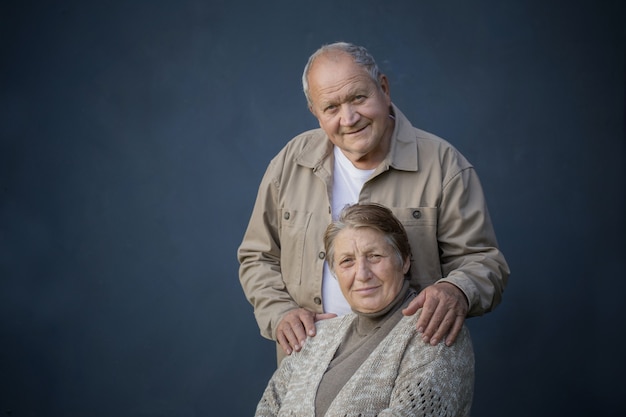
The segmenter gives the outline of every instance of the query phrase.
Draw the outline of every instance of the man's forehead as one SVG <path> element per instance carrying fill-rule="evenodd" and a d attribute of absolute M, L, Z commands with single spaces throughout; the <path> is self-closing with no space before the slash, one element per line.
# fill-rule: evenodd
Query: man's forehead
<path fill-rule="evenodd" d="M 316 89 L 337 88 L 341 86 L 346 87 L 357 88 L 352 83 L 366 83 L 372 79 L 366 70 L 352 61 L 344 61 L 332 61 L 320 62 L 319 66 L 312 68 L 309 74 L 309 83 L 312 89 Z"/>
<path fill-rule="evenodd" d="M 352 56 L 343 51 L 337 50 L 332 50 L 324 52 L 315 58 L 311 65 L 311 71 L 315 69 L 323 68 L 329 65 L 348 65 L 352 64 L 356 65 Z"/>

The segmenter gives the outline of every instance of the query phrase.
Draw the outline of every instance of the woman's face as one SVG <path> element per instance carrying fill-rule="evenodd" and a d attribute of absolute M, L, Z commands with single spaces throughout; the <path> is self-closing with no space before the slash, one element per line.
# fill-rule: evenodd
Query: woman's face
<path fill-rule="evenodd" d="M 381 310 L 391 303 L 401 289 L 405 274 L 408 270 L 410 265 L 409 257 L 401 264 L 396 254 L 382 232 L 373 229 L 365 228 L 352 229 L 348 228 L 339 232 L 335 238 L 334 247 L 334 270 L 343 295 L 354 310 L 365 313 L 373 313 Z"/>

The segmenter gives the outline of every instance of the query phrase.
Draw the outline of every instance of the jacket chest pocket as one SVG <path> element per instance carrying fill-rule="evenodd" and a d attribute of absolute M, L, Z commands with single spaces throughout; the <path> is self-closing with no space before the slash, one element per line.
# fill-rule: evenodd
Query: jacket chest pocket
<path fill-rule="evenodd" d="M 422 258 L 419 252 L 425 252 L 430 254 L 434 251 L 438 262 L 437 224 L 437 208 L 433 207 L 411 207 L 401 208 L 395 207 L 390 209 L 404 226 L 408 236 L 413 258 Z"/>
<path fill-rule="evenodd" d="M 312 213 L 303 211 L 285 209 L 281 209 L 279 214 L 281 221 L 280 233 L 281 251 L 281 265 L 283 280 L 286 284 L 300 284 L 302 273 L 304 258 L 304 251 L 307 227 L 308 229 Z"/>
<path fill-rule="evenodd" d="M 436 227 L 437 223 L 437 207 L 391 207 L 391 209 L 394 214 L 406 228 L 421 227 Z"/>
<path fill-rule="evenodd" d="M 438 211 L 436 207 L 393 207 L 391 210 L 404 226 L 408 236 L 412 254 L 411 277 L 412 284 L 416 288 L 421 289 L 425 286 L 433 283 L 442 276 L 437 231 L 438 223 L 437 219 Z"/>

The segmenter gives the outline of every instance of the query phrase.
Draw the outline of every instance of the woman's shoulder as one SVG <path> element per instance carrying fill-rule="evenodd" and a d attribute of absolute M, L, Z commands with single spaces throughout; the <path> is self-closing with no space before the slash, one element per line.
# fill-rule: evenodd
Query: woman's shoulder
<path fill-rule="evenodd" d="M 421 333 L 416 330 L 416 323 L 422 310 L 418 310 L 418 312 L 412 316 L 405 316 L 397 325 L 402 327 L 399 332 L 408 336 L 406 349 L 414 353 L 418 351 L 419 355 L 408 355 L 408 357 L 418 358 L 425 363 L 437 360 L 449 360 L 453 362 L 458 360 L 465 361 L 469 360 L 473 361 L 474 356 L 472 340 L 468 327 L 464 324 L 455 341 L 451 346 L 447 346 L 443 340 L 436 345 L 432 345 L 423 341 Z"/>
<path fill-rule="evenodd" d="M 344 316 L 327 319 L 316 322 L 316 335 L 312 337 L 307 337 L 302 350 L 288 357 L 284 360 L 309 361 L 313 358 L 316 360 L 321 360 L 321 357 L 334 350 L 341 341 L 346 330 L 354 318 L 354 314 L 349 314 Z"/>
<path fill-rule="evenodd" d="M 316 336 L 323 334 L 333 334 L 341 329 L 346 327 L 354 320 L 356 316 L 353 312 L 345 315 L 323 320 L 316 322 Z"/>
<path fill-rule="evenodd" d="M 430 344 L 423 342 L 421 333 L 417 331 L 417 322 L 422 311 L 420 308 L 415 314 L 408 316 L 404 316 L 398 323 L 395 330 L 399 333 L 409 336 L 410 340 L 409 344 L 414 345 L 418 345 L 424 348 L 432 350 L 433 352 L 439 349 L 449 348 L 442 340 L 437 346 L 431 346 Z M 451 346 L 458 345 L 454 350 L 472 350 L 471 336 L 468 327 L 464 324 L 457 337 L 456 342 Z"/>

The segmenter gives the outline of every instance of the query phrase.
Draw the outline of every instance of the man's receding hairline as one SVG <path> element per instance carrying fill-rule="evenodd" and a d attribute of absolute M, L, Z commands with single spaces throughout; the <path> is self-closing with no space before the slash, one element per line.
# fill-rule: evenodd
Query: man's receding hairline
<path fill-rule="evenodd" d="M 330 50 L 326 50 L 315 56 L 311 62 L 306 75 L 308 80 L 311 72 L 318 62 L 319 58 L 326 59 L 336 64 L 341 61 L 344 57 L 349 59 L 356 65 L 362 68 L 362 66 L 357 64 L 355 59 L 352 55 L 347 52 L 340 49 L 334 49 Z"/>

